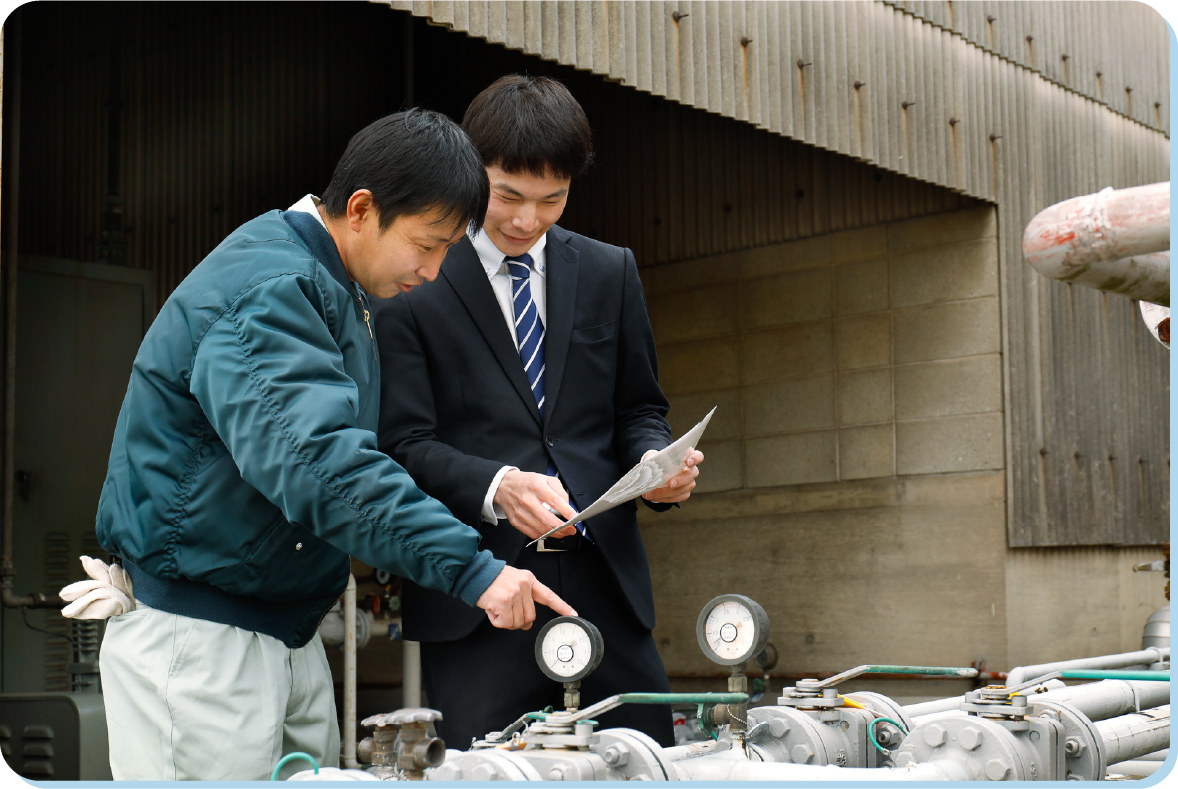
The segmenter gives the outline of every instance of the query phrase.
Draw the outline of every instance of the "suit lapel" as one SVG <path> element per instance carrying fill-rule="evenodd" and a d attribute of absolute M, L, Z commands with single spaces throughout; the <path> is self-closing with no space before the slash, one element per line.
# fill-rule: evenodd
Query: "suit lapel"
<path fill-rule="evenodd" d="M 533 417 L 540 423 L 539 412 L 521 361 L 485 271 L 468 237 L 464 237 L 451 251 L 441 269 L 441 273 L 457 294 L 507 377 L 527 406 Z"/>
<path fill-rule="evenodd" d="M 548 423 L 556 408 L 568 353 L 575 303 L 579 268 L 578 259 L 580 254 L 567 243 L 568 234 L 555 225 L 548 233 L 546 249 L 547 264 L 546 283 L 546 307 L 547 319 L 545 341 L 545 377 L 546 399 L 544 425 Z"/>

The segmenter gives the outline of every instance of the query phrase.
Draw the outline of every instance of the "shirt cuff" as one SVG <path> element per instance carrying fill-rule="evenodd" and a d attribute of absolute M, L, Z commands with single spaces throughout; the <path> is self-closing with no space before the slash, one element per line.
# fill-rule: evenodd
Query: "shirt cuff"
<path fill-rule="evenodd" d="M 499 486 L 503 478 L 508 471 L 518 470 L 518 467 L 504 466 L 497 472 L 490 485 L 484 499 L 482 510 L 482 519 L 486 522 L 492 524 L 496 524 L 500 518 L 505 520 L 506 516 L 502 508 L 494 504 L 493 500 Z"/>
<path fill-rule="evenodd" d="M 455 582 L 452 593 L 472 607 L 476 606 L 477 601 L 492 583 L 506 565 L 504 560 L 496 559 L 490 551 L 482 550 L 475 554 L 474 558 L 463 570 Z"/>

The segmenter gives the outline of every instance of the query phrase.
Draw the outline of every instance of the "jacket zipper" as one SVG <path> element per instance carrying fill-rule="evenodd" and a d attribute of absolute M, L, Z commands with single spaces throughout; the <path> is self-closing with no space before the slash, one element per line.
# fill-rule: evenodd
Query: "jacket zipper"
<path fill-rule="evenodd" d="M 370 340 L 375 359 L 379 362 L 379 358 L 375 341 L 373 329 L 371 323 L 371 315 L 362 292 L 357 284 L 357 298 L 368 332 L 370 336 Z"/>

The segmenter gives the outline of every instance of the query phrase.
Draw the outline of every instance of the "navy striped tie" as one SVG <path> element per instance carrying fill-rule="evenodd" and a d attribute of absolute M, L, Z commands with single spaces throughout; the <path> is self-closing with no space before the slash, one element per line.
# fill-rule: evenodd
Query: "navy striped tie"
<path fill-rule="evenodd" d="M 513 306 L 518 349 L 530 386 L 542 416 L 544 412 L 544 376 L 545 370 L 544 327 L 531 294 L 530 275 L 533 261 L 530 255 L 525 254 L 515 257 L 507 257 L 505 261 L 511 278 Z"/>
<path fill-rule="evenodd" d="M 544 376 L 545 372 L 544 327 L 531 294 L 530 277 L 533 261 L 530 255 L 526 254 L 505 259 L 511 281 L 513 310 L 518 349 L 526 374 L 541 415 L 544 415 L 545 395 Z M 550 457 L 545 475 L 557 477 L 557 468 Z M 588 539 L 584 524 L 578 522 L 577 529 Z"/>

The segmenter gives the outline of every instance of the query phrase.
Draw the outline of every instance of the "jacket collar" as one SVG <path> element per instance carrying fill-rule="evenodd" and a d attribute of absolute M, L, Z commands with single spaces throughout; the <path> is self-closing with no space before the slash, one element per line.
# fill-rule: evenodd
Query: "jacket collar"
<path fill-rule="evenodd" d="M 283 220 L 292 227 L 311 253 L 327 270 L 335 280 L 353 296 L 357 295 L 355 287 L 347 273 L 334 241 L 324 227 L 307 213 L 300 211 L 284 211 L 280 213 Z"/>
<path fill-rule="evenodd" d="M 505 374 L 538 423 L 540 419 L 539 411 L 517 351 L 485 271 L 469 238 L 464 236 L 449 252 L 441 269 L 441 275 L 453 288 Z"/>
<path fill-rule="evenodd" d="M 547 321 L 545 339 L 545 377 L 546 401 L 544 425 L 549 423 L 559 403 L 559 395 L 568 354 L 576 297 L 579 268 L 579 253 L 569 245 L 570 233 L 555 225 L 547 233 Z"/>

